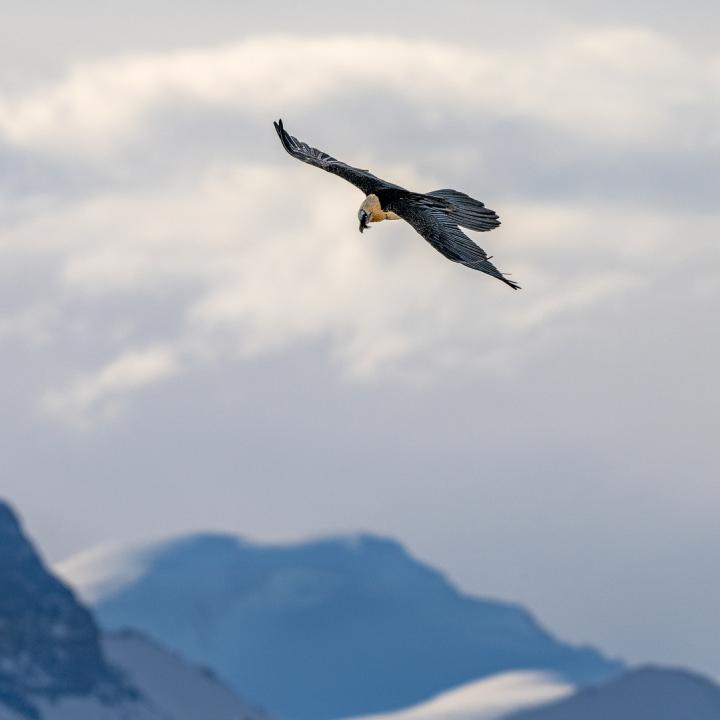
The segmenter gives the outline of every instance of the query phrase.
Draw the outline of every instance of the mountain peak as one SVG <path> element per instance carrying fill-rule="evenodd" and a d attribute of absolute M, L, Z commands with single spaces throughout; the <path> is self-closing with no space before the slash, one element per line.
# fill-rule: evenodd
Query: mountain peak
<path fill-rule="evenodd" d="M 106 662 L 100 644 L 99 631 L 89 611 L 79 604 L 72 591 L 47 571 L 30 541 L 26 538 L 16 514 L 6 502 L 0 501 L 0 643 L 0 695 L 6 702 L 33 717 L 31 697 L 56 697 L 69 694 L 82 695 L 97 692 L 107 697 L 127 695 L 128 691 Z"/>
<path fill-rule="evenodd" d="M 64 576 L 78 579 L 93 587 L 101 576 L 104 591 L 96 596 L 95 609 L 102 625 L 110 630 L 133 626 L 217 671 L 243 695 L 253 697 L 278 715 L 299 720 L 322 720 L 394 709 L 416 703 L 446 689 L 503 671 L 537 669 L 559 673 L 574 683 L 597 681 L 622 669 L 590 648 L 575 648 L 553 639 L 522 606 L 467 596 L 458 591 L 442 573 L 413 557 L 398 541 L 368 534 L 334 536 L 296 543 L 260 544 L 225 536 L 201 534 L 134 548 L 129 555 L 87 554 L 85 559 L 65 562 Z M 327 677 L 334 677 L 332 689 L 327 688 Z M 116 566 L 118 578 L 107 575 Z"/>
<path fill-rule="evenodd" d="M 5 501 L 0 498 L 0 538 L 5 539 L 10 537 L 19 535 L 21 531 L 20 528 L 20 524 L 17 516 L 10 505 Z"/>

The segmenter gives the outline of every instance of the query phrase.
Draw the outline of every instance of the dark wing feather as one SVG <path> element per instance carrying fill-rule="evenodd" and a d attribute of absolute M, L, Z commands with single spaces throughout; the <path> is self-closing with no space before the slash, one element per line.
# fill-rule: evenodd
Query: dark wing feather
<path fill-rule="evenodd" d="M 497 213 L 487 207 L 480 201 L 476 200 L 461 192 L 449 189 L 443 189 L 428 193 L 429 196 L 441 198 L 448 201 L 452 207 L 448 210 L 448 214 L 454 222 L 463 227 L 473 230 L 483 232 L 494 229 L 501 224 Z"/>
<path fill-rule="evenodd" d="M 350 166 L 343 162 L 339 161 L 321 150 L 314 148 L 292 136 L 284 129 L 282 120 L 278 120 L 274 125 L 280 139 L 287 152 L 295 158 L 341 177 L 354 185 L 367 195 L 388 188 L 400 188 L 377 177 L 367 171 Z"/>
<path fill-rule="evenodd" d="M 406 221 L 437 250 L 451 260 L 487 274 L 500 280 L 514 289 L 520 289 L 519 285 L 505 276 L 490 260 L 485 252 L 463 233 L 447 207 L 442 204 L 442 199 L 437 200 L 416 194 L 409 194 L 399 198 L 393 204 L 393 211 Z"/>

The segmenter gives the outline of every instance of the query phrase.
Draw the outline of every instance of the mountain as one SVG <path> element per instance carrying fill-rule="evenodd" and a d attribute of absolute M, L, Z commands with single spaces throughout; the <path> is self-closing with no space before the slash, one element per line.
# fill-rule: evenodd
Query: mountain
<path fill-rule="evenodd" d="M 133 698 L 134 692 L 107 662 L 101 648 L 99 631 L 89 611 L 79 604 L 70 589 L 47 572 L 32 546 L 23 533 L 17 519 L 9 506 L 0 500 L 0 702 L 30 717 L 39 717 L 35 699 L 94 695 L 115 704 Z"/>
<path fill-rule="evenodd" d="M 645 667 L 630 671 L 598 687 L 589 687 L 564 700 L 532 710 L 523 711 L 506 716 L 506 720 L 720 720 L 720 686 L 708 679 L 690 672 L 652 667 Z"/>
<path fill-rule="evenodd" d="M 103 637 L 92 615 L 77 599 L 71 590 L 46 569 L 9 505 L 0 500 L 0 720 L 208 720 L 261 720 L 264 716 L 250 708 L 211 674 L 135 634 L 113 634 Z"/>
<path fill-rule="evenodd" d="M 212 671 L 188 663 L 185 659 L 136 632 L 130 631 L 122 631 L 115 633 L 107 633 L 103 638 L 103 647 L 109 661 L 124 673 L 143 698 L 167 720 L 270 720 L 268 715 L 240 700 L 237 694 L 224 685 Z M 87 720 L 99 720 L 96 715 L 89 715 Z M 80 720 L 79 715 L 73 715 L 71 720 Z"/>
<path fill-rule="evenodd" d="M 519 671 L 515 671 L 489 677 L 446 692 L 421 704 L 391 713 L 354 718 L 350 720 L 500 720 L 510 712 L 524 708 L 540 706 L 572 694 L 575 688 L 546 673 Z"/>
<path fill-rule="evenodd" d="M 520 606 L 462 595 L 438 572 L 414 559 L 397 542 L 367 535 L 287 545 L 258 545 L 225 535 L 196 535 L 128 550 L 92 553 L 63 564 L 60 569 L 76 587 L 94 599 L 94 607 L 102 625 L 110 629 L 133 627 L 152 636 L 190 658 L 213 668 L 243 696 L 252 697 L 287 720 L 321 720 L 390 711 L 416 704 L 446 690 L 500 672 L 522 669 L 549 670 L 576 684 L 600 681 L 621 671 L 621 664 L 606 659 L 593 649 L 573 647 L 555 640 Z"/>

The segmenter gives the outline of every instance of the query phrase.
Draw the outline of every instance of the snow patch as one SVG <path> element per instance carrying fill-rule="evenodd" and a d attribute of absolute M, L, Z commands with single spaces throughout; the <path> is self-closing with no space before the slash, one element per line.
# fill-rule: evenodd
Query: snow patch
<path fill-rule="evenodd" d="M 134 631 L 107 634 L 104 639 L 104 648 L 109 661 L 127 674 L 130 680 L 160 717 L 175 720 L 197 720 L 204 717 L 210 720 L 268 720 L 265 714 L 245 704 L 211 672 L 199 666 L 188 663 L 182 658 Z M 80 720 L 74 716 L 71 720 Z M 94 718 L 87 720 L 101 720 Z"/>
<path fill-rule="evenodd" d="M 354 720 L 498 720 L 508 713 L 540 705 L 567 697 L 574 692 L 575 687 L 561 680 L 553 674 L 533 671 L 514 671 L 495 675 L 489 678 L 467 684 L 437 696 L 431 700 L 404 710 L 386 714 L 364 716 Z"/>
<path fill-rule="evenodd" d="M 53 571 L 79 594 L 83 601 L 89 604 L 97 603 L 121 590 L 141 577 L 148 567 L 156 553 L 163 547 L 163 542 L 152 547 L 151 543 L 138 543 L 130 545 L 121 544 L 102 545 L 78 554 L 53 566 Z"/>

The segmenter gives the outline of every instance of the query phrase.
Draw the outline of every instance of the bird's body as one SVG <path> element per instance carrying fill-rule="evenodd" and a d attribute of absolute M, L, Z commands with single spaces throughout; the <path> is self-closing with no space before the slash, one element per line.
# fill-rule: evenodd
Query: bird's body
<path fill-rule="evenodd" d="M 437 250 L 451 260 L 495 277 L 515 289 L 519 289 L 519 285 L 508 278 L 493 265 L 486 253 L 467 236 L 459 226 L 478 231 L 489 231 L 499 226 L 500 222 L 497 214 L 482 203 L 458 191 L 447 189 L 434 191 L 426 194 L 416 193 L 381 179 L 364 170 L 350 166 L 288 135 L 280 119 L 274 126 L 287 152 L 298 159 L 344 178 L 367 195 L 358 212 L 361 233 L 368 228 L 368 224 L 388 220 L 404 219 Z"/>

